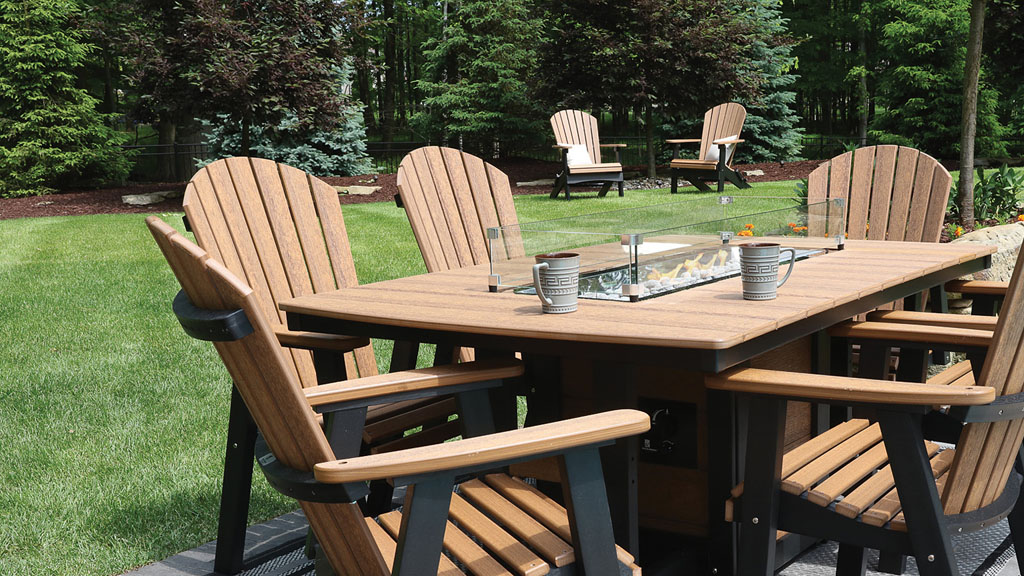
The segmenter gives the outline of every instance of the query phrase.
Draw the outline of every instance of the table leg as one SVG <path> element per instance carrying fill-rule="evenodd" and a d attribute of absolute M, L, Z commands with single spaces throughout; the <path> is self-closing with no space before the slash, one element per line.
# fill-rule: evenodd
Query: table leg
<path fill-rule="evenodd" d="M 640 564 L 637 470 L 638 452 L 638 438 L 632 437 L 619 440 L 613 445 L 601 449 L 606 486 L 616 542 L 631 553 Z M 598 412 L 606 410 L 637 406 L 637 397 L 634 367 L 626 364 L 598 360 L 594 362 L 594 407 Z"/>
<path fill-rule="evenodd" d="M 392 373 L 400 371 L 414 369 L 418 358 L 419 346 L 419 342 L 395 340 L 389 370 Z"/>
<path fill-rule="evenodd" d="M 738 540 L 738 530 L 733 523 L 725 521 L 723 510 L 726 500 L 731 497 L 730 489 L 737 484 L 740 475 L 738 454 L 740 438 L 737 433 L 735 415 L 737 409 L 734 396 L 729 392 L 707 390 L 708 452 L 708 523 L 709 529 L 708 562 L 710 573 L 719 576 L 730 576 L 735 573 L 736 561 L 736 544 Z"/>
<path fill-rule="evenodd" d="M 491 388 L 489 392 L 494 424 L 497 432 L 516 429 L 518 425 L 517 383 L 511 382 L 497 388 Z M 503 350 L 492 350 L 475 348 L 475 360 L 481 360 L 495 358 L 514 358 L 516 353 Z"/>

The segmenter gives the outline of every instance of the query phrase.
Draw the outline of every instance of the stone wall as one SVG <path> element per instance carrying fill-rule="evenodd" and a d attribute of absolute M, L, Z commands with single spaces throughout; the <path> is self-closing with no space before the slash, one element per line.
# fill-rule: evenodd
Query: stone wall
<path fill-rule="evenodd" d="M 999 251 L 992 255 L 992 266 L 988 269 L 963 278 L 968 279 L 1002 281 L 1009 281 L 1019 252 L 1024 241 L 1024 221 L 1009 224 L 985 228 L 964 235 L 952 242 L 971 242 L 989 245 L 997 246 Z"/>

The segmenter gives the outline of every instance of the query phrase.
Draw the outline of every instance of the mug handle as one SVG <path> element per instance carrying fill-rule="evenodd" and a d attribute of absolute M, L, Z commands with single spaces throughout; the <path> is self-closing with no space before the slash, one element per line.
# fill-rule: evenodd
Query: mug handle
<path fill-rule="evenodd" d="M 541 262 L 534 265 L 532 270 L 533 272 L 534 283 L 537 296 L 546 306 L 553 306 L 553 301 L 542 293 L 542 284 L 540 278 L 540 270 L 542 269 L 546 270 L 550 267 L 548 262 Z"/>
<path fill-rule="evenodd" d="M 777 283 L 777 287 L 781 287 L 789 278 L 793 270 L 795 264 L 796 258 L 796 250 L 793 248 L 781 248 L 779 252 L 789 252 L 791 256 L 791 259 L 786 273 L 784 277 Z"/>

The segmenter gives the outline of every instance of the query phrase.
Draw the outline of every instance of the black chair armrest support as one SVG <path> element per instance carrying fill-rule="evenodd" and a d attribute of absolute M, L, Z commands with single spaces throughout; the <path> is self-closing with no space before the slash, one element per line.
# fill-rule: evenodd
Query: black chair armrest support
<path fill-rule="evenodd" d="M 239 340 L 252 333 L 253 329 L 243 310 L 212 310 L 195 307 L 183 290 L 179 290 L 173 301 L 172 308 L 179 322 L 186 333 L 193 338 L 206 341 L 219 342 Z"/>
<path fill-rule="evenodd" d="M 285 466 L 271 453 L 261 433 L 257 439 L 255 449 L 256 458 L 269 484 L 280 493 L 298 500 L 325 503 L 348 503 L 356 501 L 370 494 L 367 483 L 330 484 L 320 483 L 315 479 L 312 471 L 305 472 Z"/>

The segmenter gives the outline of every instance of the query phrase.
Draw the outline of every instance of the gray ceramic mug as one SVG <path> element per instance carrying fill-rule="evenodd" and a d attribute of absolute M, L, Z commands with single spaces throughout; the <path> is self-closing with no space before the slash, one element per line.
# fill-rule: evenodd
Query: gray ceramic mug
<path fill-rule="evenodd" d="M 580 261 L 578 253 L 560 253 L 542 254 L 535 257 L 537 263 L 533 267 L 533 275 L 536 292 L 542 303 L 542 309 L 544 313 L 568 313 L 576 311 L 578 306 L 579 263 Z"/>
<path fill-rule="evenodd" d="M 792 273 L 796 258 L 796 251 L 792 248 L 781 248 L 779 244 L 773 243 L 749 243 L 740 245 L 740 265 L 743 295 L 744 299 L 751 300 L 766 300 L 775 299 L 777 295 L 777 288 L 782 286 Z M 786 273 L 782 280 L 778 280 L 779 258 L 782 251 L 790 252 L 791 259 Z"/>

